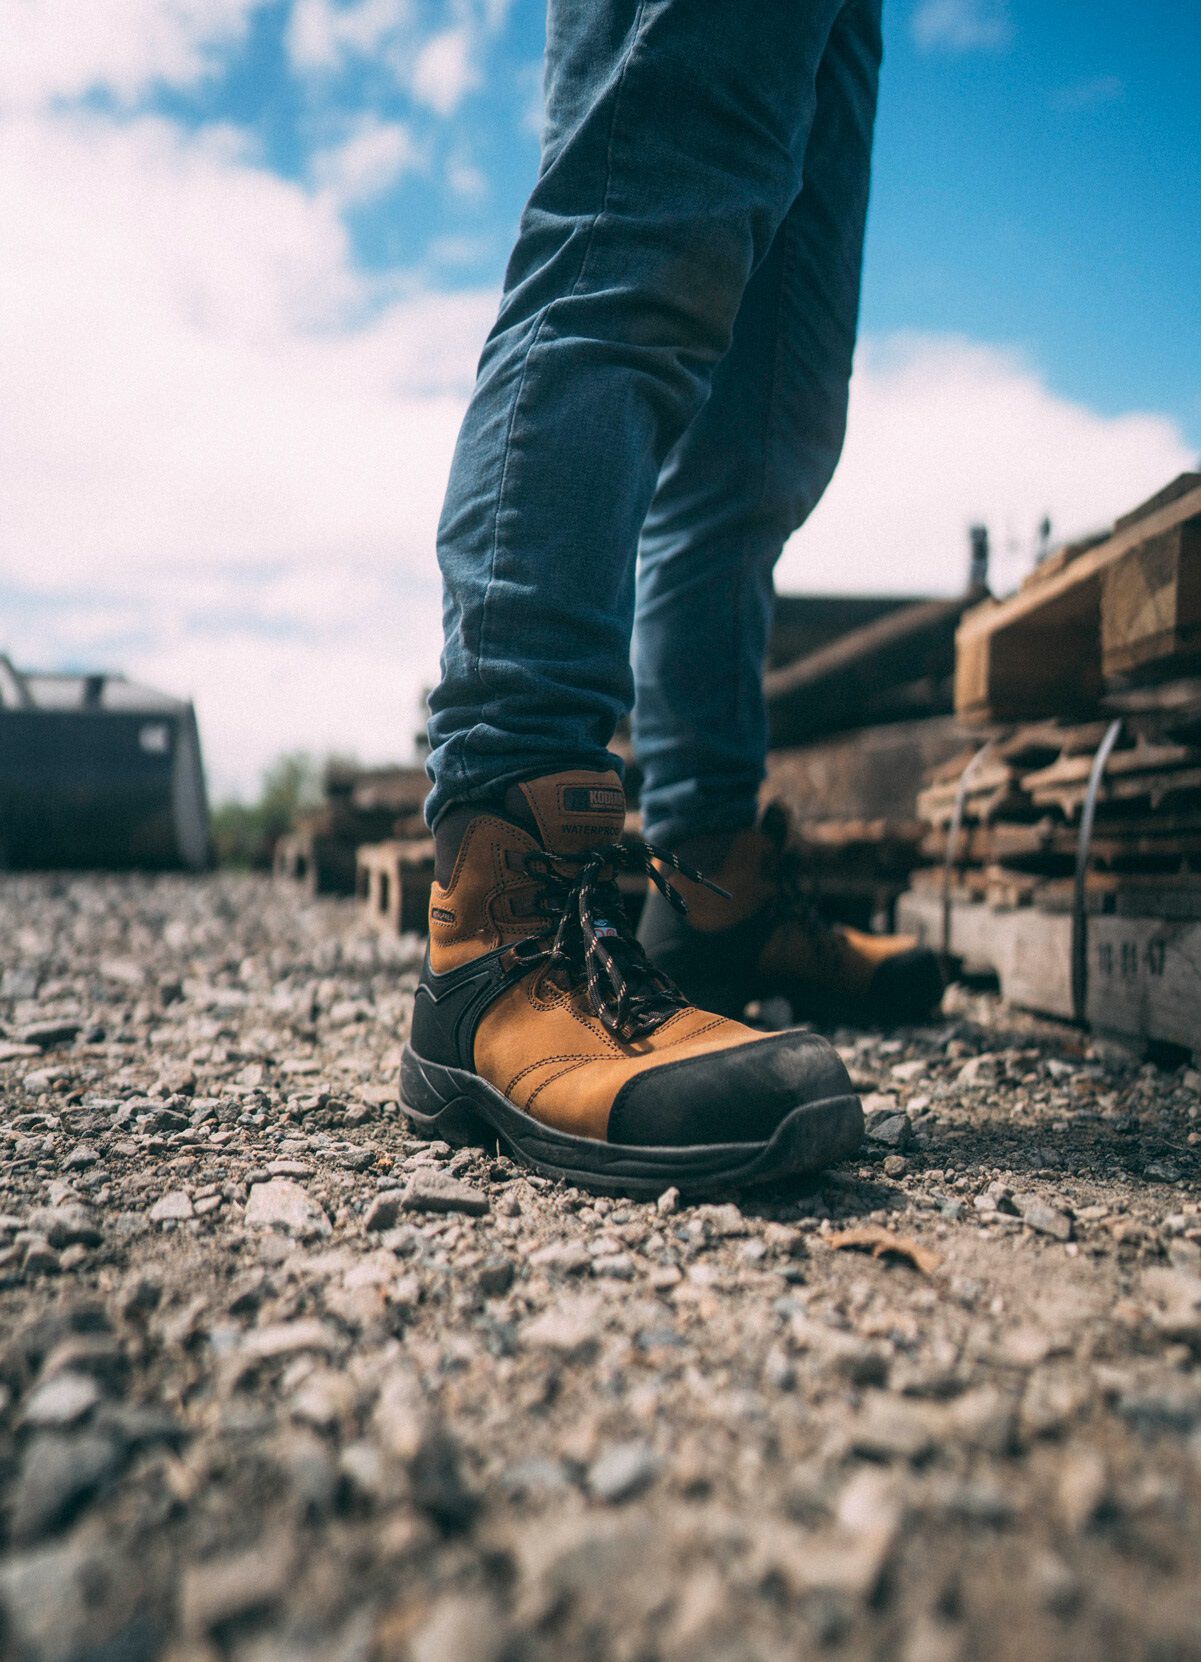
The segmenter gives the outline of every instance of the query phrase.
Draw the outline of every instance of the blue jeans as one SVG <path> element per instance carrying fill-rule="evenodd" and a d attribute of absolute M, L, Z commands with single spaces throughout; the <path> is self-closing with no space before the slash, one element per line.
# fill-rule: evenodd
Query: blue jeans
<path fill-rule="evenodd" d="M 550 0 L 543 154 L 457 447 L 437 541 L 445 591 L 442 678 L 430 700 L 431 825 L 451 804 L 498 796 L 514 781 L 569 767 L 620 767 L 607 745 L 632 703 L 646 835 L 663 843 L 753 823 L 767 742 L 761 682 L 773 602 L 772 569 L 787 537 L 810 513 L 832 475 L 842 443 L 856 321 L 878 68 L 881 0 Z"/>

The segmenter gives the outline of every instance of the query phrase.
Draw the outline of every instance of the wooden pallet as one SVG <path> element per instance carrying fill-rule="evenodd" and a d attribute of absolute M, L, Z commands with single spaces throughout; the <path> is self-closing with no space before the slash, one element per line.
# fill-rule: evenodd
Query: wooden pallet
<path fill-rule="evenodd" d="M 1093 1030 L 1139 1041 L 1178 1045 L 1201 1056 L 1201 917 L 1177 918 L 1118 913 L 1093 913 L 1087 917 L 1085 1019 Z M 1057 1017 L 1073 1017 L 1071 913 L 1029 905 L 1005 909 L 956 893 L 949 906 L 949 950 L 968 973 L 997 975 L 1003 996 L 1018 1005 Z M 944 921 L 943 898 L 933 886 L 909 891 L 898 903 L 898 926 L 941 950 Z"/>
<path fill-rule="evenodd" d="M 1084 716 L 1097 708 L 1109 678 L 1180 670 L 1201 655 L 1201 474 L 1183 474 L 1163 491 L 1119 522 L 1110 536 L 1063 550 L 1040 565 L 1015 594 L 1003 601 L 987 601 L 965 614 L 956 637 L 955 708 L 961 719 L 971 723 L 1026 721 L 1046 716 Z"/>

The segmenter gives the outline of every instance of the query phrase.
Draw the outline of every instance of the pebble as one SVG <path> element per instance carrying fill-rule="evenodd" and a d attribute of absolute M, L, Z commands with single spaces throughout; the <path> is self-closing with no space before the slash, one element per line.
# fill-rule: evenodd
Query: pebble
<path fill-rule="evenodd" d="M 484 1595 L 452 1594 L 442 1596 L 413 1637 L 409 1646 L 409 1662 L 501 1662 L 507 1654 L 511 1640 L 507 1626 L 495 1603 Z"/>
<path fill-rule="evenodd" d="M 94 1378 L 82 1373 L 62 1371 L 36 1388 L 24 1406 L 22 1417 L 24 1424 L 30 1427 L 64 1429 L 83 1419 L 100 1401 L 102 1393 Z"/>
<path fill-rule="evenodd" d="M 1061 1461 L 1058 1477 L 1056 1496 L 1058 1515 L 1071 1534 L 1080 1534 L 1092 1525 L 1106 1500 L 1109 1486 L 1109 1479 L 1104 1458 L 1092 1448 L 1070 1449 Z"/>
<path fill-rule="evenodd" d="M 460 1213 L 478 1217 L 489 1212 L 489 1198 L 479 1190 L 436 1171 L 415 1171 L 404 1191 L 400 1204 L 402 1210 L 435 1213 Z"/>
<path fill-rule="evenodd" d="M 245 1222 L 248 1227 L 278 1230 L 302 1240 L 331 1234 L 331 1225 L 324 1211 L 299 1184 L 290 1178 L 275 1177 L 251 1187 L 245 1211 Z"/>
<path fill-rule="evenodd" d="M 598 1304 L 590 1300 L 564 1300 L 550 1306 L 524 1323 L 521 1332 L 522 1341 L 528 1347 L 548 1351 L 566 1360 L 584 1360 L 595 1352 L 598 1345 L 601 1322 Z"/>
<path fill-rule="evenodd" d="M 221 1556 L 183 1568 L 179 1596 L 181 1625 L 186 1633 L 197 1636 L 213 1632 L 238 1619 L 269 1610 L 284 1596 L 289 1581 L 294 1555 L 291 1544 L 284 1540 L 271 1540 L 242 1553 Z"/>
<path fill-rule="evenodd" d="M 869 1119 L 867 1126 L 867 1136 L 873 1141 L 899 1151 L 908 1147 L 913 1138 L 913 1124 L 905 1113 L 885 1112 L 876 1117 Z"/>
<path fill-rule="evenodd" d="M 1070 1241 L 1073 1235 L 1073 1222 L 1070 1215 L 1034 1193 L 1018 1193 L 1013 1196 L 1013 1204 L 1024 1223 L 1035 1232 L 1047 1235 L 1061 1241 Z"/>
<path fill-rule="evenodd" d="M 181 1222 L 191 1220 L 194 1215 L 193 1201 L 184 1190 L 172 1190 L 160 1197 L 151 1208 L 148 1214 L 149 1221 L 153 1223 L 166 1222 Z"/>
<path fill-rule="evenodd" d="M 20 1546 L 37 1540 L 54 1528 L 66 1522 L 120 1466 L 120 1451 L 109 1437 L 85 1431 L 69 1437 L 55 1432 L 39 1432 L 26 1446 L 11 1499 L 10 1530 L 13 1541 Z"/>
<path fill-rule="evenodd" d="M 81 1023 L 73 1021 L 50 1021 L 29 1023 L 19 1031 L 18 1038 L 23 1045 L 34 1047 L 43 1051 L 58 1048 L 72 1043 L 81 1030 Z"/>
<path fill-rule="evenodd" d="M 586 1481 L 589 1492 L 597 1499 L 611 1504 L 627 1500 L 639 1493 L 653 1481 L 659 1469 L 659 1464 L 652 1450 L 638 1441 L 614 1445 L 602 1452 L 589 1468 Z"/>

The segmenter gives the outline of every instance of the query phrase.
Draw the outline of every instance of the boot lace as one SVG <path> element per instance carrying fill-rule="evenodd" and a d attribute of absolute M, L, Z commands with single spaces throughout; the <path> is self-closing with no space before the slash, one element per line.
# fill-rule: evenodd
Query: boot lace
<path fill-rule="evenodd" d="M 670 852 L 640 841 L 599 846 L 579 855 L 532 850 L 525 858 L 525 868 L 540 885 L 539 914 L 546 922 L 546 929 L 520 946 L 520 955 L 562 977 L 569 988 L 583 987 L 589 1006 L 612 1035 L 627 1042 L 652 1032 L 689 1003 L 673 981 L 650 963 L 631 930 L 616 880 L 622 874 L 645 875 L 678 913 L 687 914 L 687 903 L 661 870 L 659 864 L 725 897 L 727 892 Z"/>

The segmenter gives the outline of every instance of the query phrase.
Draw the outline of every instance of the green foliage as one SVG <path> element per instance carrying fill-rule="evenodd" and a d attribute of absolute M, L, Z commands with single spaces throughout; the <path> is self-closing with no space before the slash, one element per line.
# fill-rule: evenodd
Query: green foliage
<path fill-rule="evenodd" d="M 248 869 L 270 868 L 276 840 L 291 828 L 297 815 L 320 805 L 323 796 L 322 781 L 330 768 L 347 766 L 346 758 L 330 758 L 323 764 L 306 751 L 283 754 L 265 770 L 256 802 L 227 801 L 212 810 L 212 834 L 218 865 Z"/>

